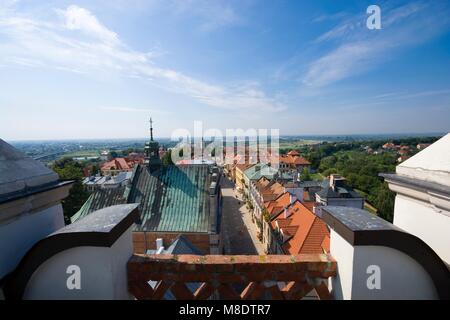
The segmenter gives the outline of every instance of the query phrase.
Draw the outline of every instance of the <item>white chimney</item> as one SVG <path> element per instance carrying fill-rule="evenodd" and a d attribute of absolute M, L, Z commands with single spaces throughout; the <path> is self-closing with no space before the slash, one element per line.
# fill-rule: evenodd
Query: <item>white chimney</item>
<path fill-rule="evenodd" d="M 288 209 L 286 206 L 284 209 L 284 218 L 286 219 L 288 216 Z"/>
<path fill-rule="evenodd" d="M 163 246 L 163 239 L 161 238 L 157 238 L 156 241 L 156 248 L 158 252 L 161 248 L 165 248 Z"/>
<path fill-rule="evenodd" d="M 321 207 L 317 205 L 318 206 L 313 206 L 313 213 L 317 216 L 321 218 L 322 216 L 322 214 Z"/>
<path fill-rule="evenodd" d="M 291 194 L 290 195 L 290 204 L 293 204 L 296 200 L 297 199 L 296 196 L 295 196 Z"/>

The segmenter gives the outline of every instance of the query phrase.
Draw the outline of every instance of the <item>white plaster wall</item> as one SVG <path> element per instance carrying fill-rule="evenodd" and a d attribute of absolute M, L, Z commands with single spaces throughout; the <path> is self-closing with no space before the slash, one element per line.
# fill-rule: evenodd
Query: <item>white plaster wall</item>
<path fill-rule="evenodd" d="M 450 264 L 450 216 L 447 211 L 447 215 L 436 211 L 429 204 L 400 195 L 397 195 L 395 200 L 394 221 L 395 225 L 420 238 L 432 248 L 440 257 L 444 261 L 448 264 Z"/>
<path fill-rule="evenodd" d="M 64 226 L 63 210 L 61 204 L 59 204 L 38 212 L 27 214 L 23 214 L 14 219 L 0 225 L 0 279 L 13 270 L 27 252 L 35 243 L 48 235 Z"/>
<path fill-rule="evenodd" d="M 330 253 L 336 259 L 338 267 L 336 277 L 330 279 L 330 285 L 335 299 L 437 299 L 438 297 L 433 283 L 427 272 L 413 259 L 407 255 L 397 250 L 391 248 L 380 246 L 352 246 L 338 234 L 333 230 L 331 230 L 331 244 Z M 380 289 L 374 289 L 370 290 L 367 285 L 367 279 L 371 276 L 367 272 L 367 268 L 372 265 L 379 266 L 381 272 L 380 275 L 381 285 Z"/>
<path fill-rule="evenodd" d="M 380 246 L 355 246 L 354 259 L 352 289 L 352 299 L 438 299 L 438 295 L 431 278 L 422 266 L 409 256 L 397 250 L 391 248 Z M 375 265 L 380 267 L 381 285 L 380 290 L 376 289 L 369 290 L 367 286 L 367 280 L 370 275 L 366 272 L 369 265 Z"/>
<path fill-rule="evenodd" d="M 24 294 L 24 299 L 122 299 L 131 299 L 127 286 L 127 274 L 126 265 L 133 252 L 132 239 L 132 226 L 113 244 L 112 248 L 98 247 L 76 247 L 59 253 L 42 264 L 34 273 L 29 281 Z M 67 287 L 67 280 L 70 275 L 66 273 L 67 269 L 71 265 L 76 265 L 80 267 L 81 271 L 81 290 L 74 289 L 70 291 Z"/>
<path fill-rule="evenodd" d="M 336 300 L 351 299 L 352 289 L 353 265 L 353 257 L 354 251 L 352 246 L 344 239 L 332 229 L 330 231 L 330 252 L 332 256 L 337 262 L 337 276 L 330 279 L 330 290 Z"/>
<path fill-rule="evenodd" d="M 408 176 L 416 179 L 439 183 L 443 185 L 450 186 L 450 133 L 449 133 L 431 145 L 405 161 L 396 167 L 396 172 L 399 174 Z"/>

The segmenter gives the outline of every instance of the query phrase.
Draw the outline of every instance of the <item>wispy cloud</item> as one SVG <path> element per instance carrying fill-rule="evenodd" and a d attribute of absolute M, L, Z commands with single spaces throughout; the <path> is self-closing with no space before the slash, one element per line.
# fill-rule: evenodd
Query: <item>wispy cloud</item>
<path fill-rule="evenodd" d="M 153 59 L 154 55 L 150 52 L 142 52 L 134 50 L 121 41 L 120 37 L 112 30 L 100 22 L 94 14 L 86 9 L 72 5 L 65 9 L 56 9 L 54 20 L 40 20 L 36 17 L 9 10 L 7 14 L 0 13 L 0 35 L 6 36 L 0 45 L 0 64 L 6 65 L 11 64 L 11 57 L 24 61 L 35 61 L 43 65 L 66 71 L 93 75 L 103 72 L 115 72 L 124 76 L 151 80 L 149 83 L 163 89 L 189 96 L 207 106 L 230 109 L 252 110 L 256 109 L 269 112 L 277 111 L 287 108 L 284 104 L 269 96 L 256 83 L 252 88 L 215 84 L 196 78 L 168 68 L 159 67 Z"/>
<path fill-rule="evenodd" d="M 118 35 L 100 23 L 97 19 L 92 13 L 85 9 L 74 5 L 70 5 L 66 10 L 57 10 L 64 18 L 65 27 L 70 30 L 79 30 L 89 36 L 93 36 L 104 42 L 119 43 Z"/>
<path fill-rule="evenodd" d="M 418 1 L 392 9 L 382 6 L 382 30 L 368 30 L 365 23 L 366 19 L 365 13 L 346 19 L 335 27 L 320 36 L 314 41 L 315 45 L 334 43 L 334 48 L 312 62 L 303 78 L 303 83 L 310 87 L 322 87 L 344 79 L 364 72 L 393 57 L 396 50 L 421 43 L 428 40 L 442 32 L 448 27 L 448 7 L 440 3 L 435 3 Z"/>
<path fill-rule="evenodd" d="M 318 23 L 326 21 L 331 21 L 341 19 L 347 16 L 348 15 L 346 12 L 342 11 L 340 12 L 339 12 L 331 14 L 323 14 L 316 17 L 311 22 Z"/>
<path fill-rule="evenodd" d="M 430 97 L 440 97 L 450 95 L 450 89 L 442 89 L 440 90 L 426 90 L 414 92 L 393 92 L 382 94 L 372 97 L 372 99 L 377 100 L 387 101 L 400 100 L 414 99 Z"/>
<path fill-rule="evenodd" d="M 168 115 L 173 113 L 169 111 L 152 108 L 142 108 L 124 107 L 120 107 L 114 106 L 110 107 L 106 106 L 103 106 L 98 109 L 106 111 L 124 112 L 128 113 L 130 112 L 141 113 L 145 113 L 149 115 Z"/>
<path fill-rule="evenodd" d="M 173 9 L 175 14 L 178 14 L 194 16 L 202 19 L 199 30 L 208 32 L 222 27 L 236 25 L 242 23 L 242 18 L 236 12 L 231 5 L 230 1 L 216 0 L 217 1 L 203 0 L 172 0 L 168 3 Z"/>

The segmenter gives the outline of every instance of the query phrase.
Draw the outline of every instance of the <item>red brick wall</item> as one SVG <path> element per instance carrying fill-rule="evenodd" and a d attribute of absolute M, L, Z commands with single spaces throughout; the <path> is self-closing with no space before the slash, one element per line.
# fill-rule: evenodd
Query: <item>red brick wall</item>
<path fill-rule="evenodd" d="M 165 248 L 169 247 L 174 240 L 181 234 L 185 237 L 197 248 L 205 254 L 210 254 L 209 235 L 205 233 L 173 233 L 151 232 L 133 232 L 133 237 L 134 253 L 145 253 L 146 250 L 152 249 L 156 249 L 156 238 L 163 238 L 163 244 Z"/>

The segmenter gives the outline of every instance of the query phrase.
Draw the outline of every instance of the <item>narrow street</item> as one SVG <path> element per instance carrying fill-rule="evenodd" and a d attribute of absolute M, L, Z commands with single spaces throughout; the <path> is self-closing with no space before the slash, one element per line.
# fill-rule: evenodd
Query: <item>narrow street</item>
<path fill-rule="evenodd" d="M 223 176 L 221 183 L 223 199 L 223 211 L 222 221 L 223 225 L 222 229 L 224 242 L 225 252 L 227 254 L 239 254 L 243 255 L 264 254 L 264 247 L 257 237 L 257 226 L 251 220 L 251 214 L 246 207 L 240 196 L 234 190 L 234 183 L 227 178 Z"/>

